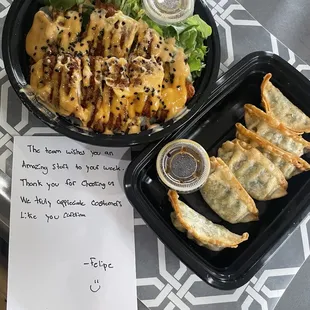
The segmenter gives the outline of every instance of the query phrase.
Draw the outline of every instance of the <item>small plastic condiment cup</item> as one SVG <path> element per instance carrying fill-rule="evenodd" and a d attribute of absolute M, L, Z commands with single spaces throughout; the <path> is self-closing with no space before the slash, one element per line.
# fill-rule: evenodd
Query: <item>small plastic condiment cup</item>
<path fill-rule="evenodd" d="M 182 21 L 193 15 L 194 9 L 195 0 L 143 0 L 143 7 L 146 13 L 152 20 L 161 25 L 165 25 L 177 23 Z"/>
<path fill-rule="evenodd" d="M 210 162 L 208 154 L 202 146 L 196 142 L 186 139 L 178 139 L 180 140 L 175 140 L 169 143 L 162 148 L 157 157 L 156 166 L 157 172 L 160 179 L 167 187 L 182 194 L 188 194 L 199 190 L 207 181 L 210 171 Z"/>

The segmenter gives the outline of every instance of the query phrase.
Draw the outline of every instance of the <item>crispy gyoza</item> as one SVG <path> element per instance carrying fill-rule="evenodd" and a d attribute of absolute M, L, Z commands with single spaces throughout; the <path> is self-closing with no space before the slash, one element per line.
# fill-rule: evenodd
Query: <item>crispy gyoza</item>
<path fill-rule="evenodd" d="M 306 153 L 310 151 L 310 143 L 294 132 L 288 129 L 282 124 L 270 115 L 266 113 L 254 106 L 246 103 L 245 107 L 245 119 L 246 127 L 272 143 L 277 146 L 288 152 L 301 156 Z"/>
<path fill-rule="evenodd" d="M 283 93 L 270 82 L 272 76 L 270 73 L 265 76 L 261 86 L 262 104 L 266 112 L 271 115 L 282 123 L 288 128 L 299 133 L 310 132 L 310 117 L 309 117 L 292 103 L 289 99 L 284 96 Z"/>
<path fill-rule="evenodd" d="M 249 130 L 239 123 L 237 123 L 236 126 L 237 130 L 236 137 L 241 140 L 251 145 L 256 148 L 280 169 L 284 175 L 287 180 L 294 176 L 305 171 L 310 170 L 310 166 L 307 162 L 296 155 L 287 152 L 279 148 L 271 143 L 267 140 L 257 135 L 256 133 Z"/>
<path fill-rule="evenodd" d="M 200 190 L 202 196 L 214 212 L 218 214 L 223 219 L 233 224 L 254 221 L 258 220 L 258 211 L 252 198 L 248 194 L 225 163 L 220 158 L 210 157 L 211 167 L 210 174 L 206 183 Z"/>
<path fill-rule="evenodd" d="M 225 248 L 237 248 L 239 244 L 248 239 L 249 235 L 248 233 L 243 233 L 242 236 L 233 233 L 221 225 L 215 224 L 207 219 L 203 216 L 195 211 L 178 199 L 179 197 L 176 191 L 169 190 L 168 194 L 170 202 L 174 210 L 171 214 L 172 223 L 180 232 L 187 232 L 188 239 L 193 239 L 198 245 L 203 246 L 213 251 L 219 251 Z"/>
<path fill-rule="evenodd" d="M 242 141 L 236 139 L 234 140 L 225 142 L 219 150 L 218 154 L 223 160 L 234 174 L 238 180 L 249 194 L 255 199 L 264 201 L 282 197 L 286 195 L 286 191 L 288 184 L 282 172 L 267 158 L 260 152 L 252 146 Z"/>

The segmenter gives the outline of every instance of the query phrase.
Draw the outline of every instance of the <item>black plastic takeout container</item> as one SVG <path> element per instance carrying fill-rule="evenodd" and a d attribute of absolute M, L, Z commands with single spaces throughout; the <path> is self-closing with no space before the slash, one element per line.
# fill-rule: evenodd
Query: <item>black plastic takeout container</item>
<path fill-rule="evenodd" d="M 280 199 L 263 202 L 256 202 L 260 216 L 259 221 L 243 224 L 229 224 L 218 217 L 204 202 L 199 192 L 187 195 L 180 195 L 180 199 L 212 221 L 223 225 L 233 232 L 240 234 L 247 231 L 250 236 L 248 241 L 244 242 L 236 249 L 225 249 L 219 252 L 213 252 L 196 244 L 174 228 L 170 219 L 171 208 L 167 195 L 167 189 L 160 181 L 156 172 L 156 157 L 161 148 L 169 141 L 182 138 L 191 139 L 201 144 L 208 152 L 210 156 L 216 155 L 218 149 L 222 143 L 235 137 L 235 123 L 244 121 L 244 104 L 249 103 L 260 106 L 260 85 L 265 74 L 272 73 L 272 81 L 291 101 L 310 116 L 310 81 L 280 57 L 266 52 L 256 52 L 246 57 L 218 80 L 208 102 L 204 104 L 199 115 L 191 119 L 188 125 L 164 140 L 150 146 L 141 153 L 130 165 L 125 175 L 124 184 L 128 199 L 164 243 L 191 269 L 202 279 L 211 285 L 220 289 L 233 289 L 244 285 L 262 267 L 275 251 L 300 222 L 309 209 L 310 199 L 310 172 L 303 173 L 289 180 L 288 195 Z M 310 155 L 303 157 L 309 161 Z M 309 140 L 310 134 L 304 137 Z"/>
<path fill-rule="evenodd" d="M 49 126 L 60 133 L 77 140 L 90 144 L 106 146 L 126 146 L 147 143 L 161 139 L 181 127 L 195 115 L 206 100 L 212 89 L 216 80 L 218 73 L 220 58 L 220 47 L 218 31 L 213 17 L 203 0 L 197 0 L 195 6 L 195 12 L 212 27 L 213 32 L 207 41 L 209 51 L 206 55 L 206 60 L 207 66 L 203 71 L 200 78 L 195 81 L 196 94 L 189 102 L 187 106 L 190 110 L 186 115 L 175 121 L 171 120 L 162 125 L 162 130 L 156 132 L 151 130 L 143 131 L 139 134 L 123 135 L 119 134 L 111 135 L 106 135 L 72 125 L 67 118 L 61 117 L 50 111 L 34 99 L 29 99 L 24 93 L 19 91 L 29 82 L 29 58 L 25 50 L 25 42 L 26 36 L 31 27 L 34 15 L 42 6 L 35 0 L 15 0 L 12 4 L 5 22 L 2 39 L 2 50 L 6 71 L 12 86 L 23 103 L 32 113 Z"/>

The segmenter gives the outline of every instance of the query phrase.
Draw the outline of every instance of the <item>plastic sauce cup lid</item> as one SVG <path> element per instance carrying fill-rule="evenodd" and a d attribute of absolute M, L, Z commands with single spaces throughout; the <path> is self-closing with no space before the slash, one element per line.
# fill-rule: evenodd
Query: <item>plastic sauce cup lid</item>
<path fill-rule="evenodd" d="M 193 15 L 194 9 L 195 0 L 143 0 L 143 6 L 146 13 L 152 20 L 159 24 L 164 25 L 176 23 L 180 22 Z"/>
<path fill-rule="evenodd" d="M 185 139 L 179 139 L 171 142 L 161 149 L 157 157 L 156 166 L 157 172 L 159 177 L 164 184 L 171 189 L 175 190 L 180 193 L 191 193 L 198 190 L 206 183 L 210 170 L 210 162 L 208 154 L 201 145 L 193 141 Z"/>

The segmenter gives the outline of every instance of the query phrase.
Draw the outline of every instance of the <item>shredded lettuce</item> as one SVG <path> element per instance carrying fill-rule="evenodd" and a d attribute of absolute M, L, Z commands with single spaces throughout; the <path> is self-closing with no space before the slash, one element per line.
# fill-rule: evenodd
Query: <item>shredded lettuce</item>
<path fill-rule="evenodd" d="M 176 24 L 165 26 L 159 25 L 148 17 L 145 13 L 143 9 L 141 0 L 100 0 L 105 3 L 112 3 L 117 7 L 125 14 L 137 20 L 142 19 L 152 28 L 158 32 L 162 36 L 166 38 L 170 37 L 174 37 L 178 46 L 183 48 L 187 57 L 193 79 L 197 78 L 201 74 L 201 70 L 205 67 L 204 59 L 208 50 L 205 41 L 212 33 L 212 28 L 197 15 L 194 15 L 188 18 L 184 21 Z M 58 9 L 69 9 L 76 5 L 86 2 L 93 2 L 88 0 L 43 0 L 46 5 L 50 5 Z"/>

